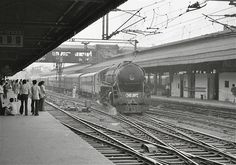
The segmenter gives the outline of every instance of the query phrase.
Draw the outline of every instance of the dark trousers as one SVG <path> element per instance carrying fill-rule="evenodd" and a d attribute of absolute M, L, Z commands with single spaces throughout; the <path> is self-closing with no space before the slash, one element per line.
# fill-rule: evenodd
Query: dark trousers
<path fill-rule="evenodd" d="M 25 115 L 28 115 L 28 95 L 26 94 L 22 94 L 21 99 L 20 113 L 21 114 L 23 114 L 24 106 L 24 102 L 25 104 Z"/>
<path fill-rule="evenodd" d="M 44 106 L 45 98 L 40 98 L 39 103 L 39 111 L 44 111 Z"/>
<path fill-rule="evenodd" d="M 32 114 L 37 115 L 38 115 L 39 107 L 39 100 L 33 100 L 32 98 L 31 106 L 31 110 Z"/>

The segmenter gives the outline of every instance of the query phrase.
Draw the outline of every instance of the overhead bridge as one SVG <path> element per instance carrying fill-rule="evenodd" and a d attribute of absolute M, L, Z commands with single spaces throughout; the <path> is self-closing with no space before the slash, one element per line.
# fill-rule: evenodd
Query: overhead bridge
<path fill-rule="evenodd" d="M 20 71 L 47 53 L 85 28 L 113 9 L 125 2 L 127 0 L 19 0 L 1 0 L 0 5 L 0 76 L 12 75 L 19 71 Z"/>

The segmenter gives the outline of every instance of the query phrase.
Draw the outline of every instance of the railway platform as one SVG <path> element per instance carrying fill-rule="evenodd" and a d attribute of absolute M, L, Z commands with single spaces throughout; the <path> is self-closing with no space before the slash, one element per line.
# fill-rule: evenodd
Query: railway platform
<path fill-rule="evenodd" d="M 85 141 L 66 127 L 61 124 L 46 111 L 42 111 L 39 116 L 32 116 L 30 115 L 26 116 L 22 115 L 8 116 L 0 116 L 0 164 L 3 165 L 75 165 L 112 165 L 113 163 L 97 151 Z M 8 97 L 12 97 L 12 93 L 10 90 Z M 14 103 L 19 107 L 19 101 Z M 7 98 L 4 102 L 7 104 Z"/>
<path fill-rule="evenodd" d="M 40 165 L 84 165 L 112 165 L 113 163 L 106 158 L 92 147 L 85 141 L 70 130 L 62 125 L 47 112 L 40 112 L 40 116 L 0 116 L 0 164 L 5 165 Z"/>
<path fill-rule="evenodd" d="M 219 101 L 215 100 L 203 100 L 191 98 L 186 98 L 174 97 L 158 96 L 152 95 L 151 97 L 152 101 L 158 100 L 156 101 L 162 101 L 178 103 L 191 104 L 195 105 L 211 107 L 222 108 L 233 110 L 235 110 L 236 112 L 236 102 L 235 104 L 228 102 Z"/>

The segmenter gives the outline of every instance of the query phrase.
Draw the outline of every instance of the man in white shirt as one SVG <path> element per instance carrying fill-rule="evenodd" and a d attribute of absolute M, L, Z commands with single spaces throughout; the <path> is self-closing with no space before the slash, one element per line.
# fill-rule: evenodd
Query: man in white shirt
<path fill-rule="evenodd" d="M 21 87 L 20 86 L 21 101 L 20 114 L 23 114 L 24 104 L 25 102 L 25 114 L 27 117 L 28 113 L 28 97 L 30 94 L 30 90 L 27 84 L 26 85 L 26 80 L 23 80 Z"/>
<path fill-rule="evenodd" d="M 39 94 L 40 92 L 40 88 L 37 84 L 37 80 L 33 80 L 32 83 L 33 81 L 33 86 L 31 87 L 32 101 L 31 106 L 32 110 L 31 108 L 32 115 L 38 116 L 39 114 L 38 115 L 39 107 L 39 102 L 40 98 Z"/>

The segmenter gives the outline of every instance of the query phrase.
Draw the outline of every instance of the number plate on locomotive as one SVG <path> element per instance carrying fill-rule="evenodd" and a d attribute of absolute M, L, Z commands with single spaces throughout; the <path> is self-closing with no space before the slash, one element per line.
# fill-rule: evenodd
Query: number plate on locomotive
<path fill-rule="evenodd" d="M 126 93 L 126 97 L 130 98 L 137 97 L 138 97 L 138 93 Z"/>

